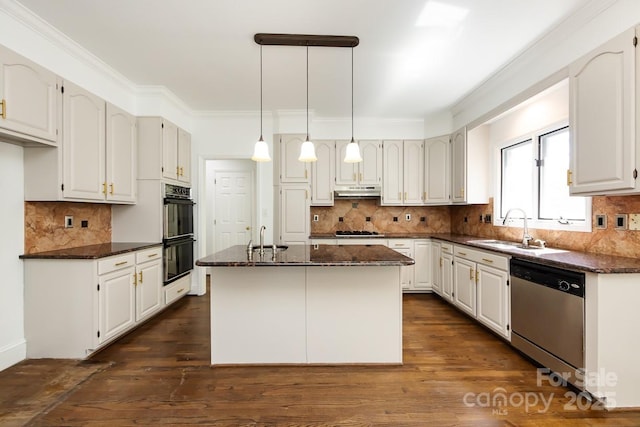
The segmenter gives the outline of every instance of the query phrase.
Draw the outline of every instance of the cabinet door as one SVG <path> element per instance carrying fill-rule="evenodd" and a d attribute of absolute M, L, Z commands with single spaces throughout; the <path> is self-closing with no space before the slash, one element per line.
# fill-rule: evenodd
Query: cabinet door
<path fill-rule="evenodd" d="M 136 117 L 111 104 L 107 103 L 106 108 L 106 179 L 108 190 L 106 197 L 108 201 L 133 203 L 136 201 L 137 177 L 136 173 L 137 167 L 137 140 Z"/>
<path fill-rule="evenodd" d="M 307 185 L 300 184 L 282 185 L 280 191 L 280 241 L 284 244 L 308 244 L 310 225 L 310 207 L 308 194 L 309 190 Z"/>
<path fill-rule="evenodd" d="M 426 240 L 417 240 L 414 242 L 415 270 L 415 281 L 414 285 L 415 289 L 424 290 L 430 290 L 432 287 L 432 269 L 431 265 L 432 261 L 432 247 L 430 242 Z"/>
<path fill-rule="evenodd" d="M 400 267 L 400 276 L 401 288 L 404 290 L 410 290 L 414 288 L 415 265 L 409 265 Z M 394 250 L 410 258 L 413 258 L 413 256 L 411 248 L 394 248 Z"/>
<path fill-rule="evenodd" d="M 425 159 L 424 182 L 424 204 L 441 204 L 450 202 L 449 192 L 450 178 L 449 170 L 450 160 L 450 149 L 449 136 L 442 136 L 429 139 L 425 141 Z"/>
<path fill-rule="evenodd" d="M 424 142 L 420 140 L 403 141 L 403 161 L 402 165 L 403 175 L 403 203 L 406 205 L 420 205 L 423 203 L 424 165 Z"/>
<path fill-rule="evenodd" d="M 361 163 L 347 163 L 343 161 L 346 154 L 346 147 L 350 141 L 340 140 L 336 142 L 336 156 L 335 160 L 336 170 L 336 180 L 335 178 L 336 185 L 354 185 L 358 184 L 359 170 Z M 361 155 L 362 153 L 362 146 L 360 143 Z"/>
<path fill-rule="evenodd" d="M 312 191 L 311 206 L 334 206 L 333 196 L 335 177 L 335 141 L 316 141 L 316 153 L 318 160 L 311 165 Z"/>
<path fill-rule="evenodd" d="M 41 142 L 56 144 L 57 138 L 58 97 L 60 94 L 58 90 L 59 79 L 55 74 L 47 70 L 6 48 L 0 46 L 0 97 L 3 103 L 2 110 L 3 114 L 0 118 L 0 128 L 10 131 L 11 135 L 20 138 L 32 139 L 32 137 Z"/>
<path fill-rule="evenodd" d="M 308 172 L 308 167 L 307 162 L 302 162 L 298 160 L 300 153 L 300 148 L 306 137 L 305 135 L 283 135 L 280 139 L 280 183 L 306 183 L 309 181 Z"/>
<path fill-rule="evenodd" d="M 389 205 L 401 205 L 403 202 L 403 170 L 402 166 L 403 158 L 403 141 L 383 141 L 383 170 L 382 193 L 382 204 Z"/>
<path fill-rule="evenodd" d="M 451 183 L 452 191 L 452 202 L 466 202 L 466 169 L 467 165 L 466 150 L 466 128 L 462 128 L 454 133 L 451 138 L 452 174 L 452 179 Z"/>
<path fill-rule="evenodd" d="M 509 319 L 509 289 L 507 285 L 508 275 L 506 271 L 501 270 L 485 265 L 477 264 L 477 319 L 484 324 L 503 336 L 509 337 L 509 331 L 508 327 Z"/>
<path fill-rule="evenodd" d="M 135 317 L 136 321 L 140 321 L 148 317 L 160 309 L 164 304 L 162 290 L 162 265 L 161 260 L 141 264 L 136 267 L 136 277 L 135 281 L 136 287 L 136 313 Z"/>
<path fill-rule="evenodd" d="M 359 165 L 358 182 L 362 185 L 380 185 L 382 176 L 382 145 L 380 141 L 369 141 L 366 140 L 358 142 L 359 144 L 363 161 L 356 164 Z"/>
<path fill-rule="evenodd" d="M 64 82 L 63 105 L 63 198 L 94 200 L 105 200 L 107 189 L 105 178 L 105 101 L 85 90 L 69 82 Z"/>
<path fill-rule="evenodd" d="M 440 244 L 439 242 L 431 242 L 431 279 L 432 287 L 433 291 L 439 295 L 442 295 L 442 267 L 443 261 L 441 257 Z"/>
<path fill-rule="evenodd" d="M 570 193 L 575 194 L 630 189 L 635 185 L 634 171 L 636 158 L 635 149 L 635 130 L 637 117 L 635 113 L 636 81 L 636 50 L 634 45 L 635 29 L 631 29 L 610 41 L 574 63 L 570 67 L 570 110 L 571 150 Z"/>
<path fill-rule="evenodd" d="M 99 276 L 99 285 L 100 289 L 99 294 L 99 343 L 102 343 L 120 334 L 134 325 L 135 321 L 135 294 L 134 283 L 135 271 L 134 266 Z"/>
<path fill-rule="evenodd" d="M 178 129 L 176 125 L 164 119 L 162 127 L 162 176 L 168 179 L 177 180 L 179 175 L 178 156 Z"/>
<path fill-rule="evenodd" d="M 177 153 L 178 165 L 178 180 L 189 185 L 191 181 L 191 135 L 183 129 L 178 129 Z"/>
<path fill-rule="evenodd" d="M 453 282 L 454 286 L 453 299 L 454 304 L 467 313 L 475 317 L 476 311 L 476 294 L 475 263 L 469 261 L 455 256 L 454 261 L 454 275 Z"/>
<path fill-rule="evenodd" d="M 442 253 L 441 258 L 442 262 L 441 267 L 441 284 L 442 296 L 449 301 L 453 300 L 453 255 L 449 253 Z"/>

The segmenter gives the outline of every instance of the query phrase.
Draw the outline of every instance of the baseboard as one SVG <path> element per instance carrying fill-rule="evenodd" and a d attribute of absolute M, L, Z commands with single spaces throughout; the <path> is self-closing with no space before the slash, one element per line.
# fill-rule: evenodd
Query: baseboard
<path fill-rule="evenodd" d="M 0 348 L 0 371 L 1 371 L 22 361 L 26 359 L 26 341 L 23 339 L 16 343 L 13 343 L 4 347 Z"/>

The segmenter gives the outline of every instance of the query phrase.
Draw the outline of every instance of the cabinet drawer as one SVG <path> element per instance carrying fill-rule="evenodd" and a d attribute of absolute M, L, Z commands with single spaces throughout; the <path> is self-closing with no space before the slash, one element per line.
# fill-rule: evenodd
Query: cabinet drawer
<path fill-rule="evenodd" d="M 152 248 L 136 252 L 136 264 L 140 264 L 146 262 L 156 260 L 162 258 L 162 247 L 160 246 L 158 247 Z"/>
<path fill-rule="evenodd" d="M 446 253 L 453 254 L 453 244 L 449 243 L 441 242 L 441 251 L 442 253 Z"/>
<path fill-rule="evenodd" d="M 455 245 L 454 250 L 455 256 L 475 262 L 495 267 L 504 270 L 508 270 L 508 258 L 494 253 L 472 249 L 465 246 L 459 246 Z"/>
<path fill-rule="evenodd" d="M 106 258 L 98 261 L 98 275 L 102 275 L 108 273 L 118 270 L 133 266 L 135 265 L 135 255 L 136 254 L 132 253 L 116 256 Z"/>
<path fill-rule="evenodd" d="M 190 288 L 190 279 L 191 275 L 188 275 L 164 287 L 165 306 L 172 303 L 185 295 L 189 292 Z"/>
<path fill-rule="evenodd" d="M 388 242 L 388 247 L 392 249 L 398 249 L 402 248 L 411 249 L 413 248 L 413 240 L 411 239 L 390 239 Z"/>

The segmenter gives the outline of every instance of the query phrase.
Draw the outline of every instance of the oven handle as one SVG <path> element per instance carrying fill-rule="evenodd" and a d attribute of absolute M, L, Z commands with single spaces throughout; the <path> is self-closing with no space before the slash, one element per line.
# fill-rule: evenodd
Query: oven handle
<path fill-rule="evenodd" d="M 167 238 L 163 239 L 163 246 L 166 247 L 174 246 L 185 243 L 190 242 L 196 242 L 196 239 L 191 235 L 187 235 L 189 236 L 179 236 L 172 238 L 167 239 Z"/>
<path fill-rule="evenodd" d="M 193 205 L 197 204 L 191 199 L 187 199 L 173 198 L 165 197 L 164 200 L 165 205 L 172 204 Z"/>

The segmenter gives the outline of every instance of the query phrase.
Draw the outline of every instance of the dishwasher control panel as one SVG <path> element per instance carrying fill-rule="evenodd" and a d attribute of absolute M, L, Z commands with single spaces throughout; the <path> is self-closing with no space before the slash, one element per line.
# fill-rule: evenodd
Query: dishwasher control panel
<path fill-rule="evenodd" d="M 572 294 L 580 297 L 584 297 L 585 278 L 585 273 L 576 272 L 522 260 L 516 258 L 512 258 L 510 264 L 510 272 L 511 276 L 519 278 L 560 291 Z"/>

